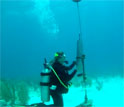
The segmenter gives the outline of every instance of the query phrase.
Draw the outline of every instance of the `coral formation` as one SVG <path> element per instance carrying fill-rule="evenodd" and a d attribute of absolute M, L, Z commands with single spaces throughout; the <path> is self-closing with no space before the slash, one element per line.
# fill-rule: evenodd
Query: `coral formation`
<path fill-rule="evenodd" d="M 7 82 L 9 81 L 1 80 L 0 81 L 0 100 L 4 99 L 6 102 L 13 101 L 14 101 L 13 96 L 14 98 L 14 93 L 13 90 L 14 92 L 13 87 L 12 85 Z"/>
<path fill-rule="evenodd" d="M 23 81 L 17 81 L 19 82 L 15 81 L 17 82 L 5 80 L 0 80 L 0 102 L 2 105 L 0 106 L 4 106 L 18 104 L 24 105 L 27 104 L 27 103 L 29 99 L 29 95 L 28 92 L 29 94 L 28 90 L 29 88 L 27 83 Z"/>
<path fill-rule="evenodd" d="M 16 87 L 17 95 L 19 100 L 22 105 L 23 105 L 27 104 L 29 97 L 28 92 L 29 94 L 28 88 L 28 84 L 22 81 L 23 82 L 18 83 Z"/>

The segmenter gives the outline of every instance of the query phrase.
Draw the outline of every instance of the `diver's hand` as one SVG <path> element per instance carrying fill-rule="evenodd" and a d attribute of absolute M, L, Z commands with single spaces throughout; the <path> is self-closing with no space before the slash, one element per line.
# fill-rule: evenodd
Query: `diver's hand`
<path fill-rule="evenodd" d="M 82 55 L 82 59 L 85 59 L 85 55 Z"/>
<path fill-rule="evenodd" d="M 76 69 L 72 72 L 74 72 L 75 75 L 77 71 Z"/>
<path fill-rule="evenodd" d="M 76 61 L 73 61 L 73 64 L 76 65 Z"/>

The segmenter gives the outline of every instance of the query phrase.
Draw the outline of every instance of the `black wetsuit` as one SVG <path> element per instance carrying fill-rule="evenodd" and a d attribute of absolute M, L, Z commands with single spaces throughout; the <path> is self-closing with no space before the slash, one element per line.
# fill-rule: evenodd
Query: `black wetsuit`
<path fill-rule="evenodd" d="M 63 100 L 62 95 L 63 93 L 67 93 L 68 92 L 68 88 L 67 90 L 64 86 L 63 87 L 53 72 L 52 70 L 51 73 L 51 85 L 54 85 L 58 87 L 54 90 L 50 90 L 50 93 L 52 97 L 54 102 L 54 106 L 57 107 L 63 107 Z M 74 62 L 69 66 L 68 67 L 61 64 L 57 61 L 52 65 L 52 66 L 58 75 L 59 77 L 65 85 L 67 85 L 69 81 L 73 78 L 76 72 L 76 70 L 73 71 L 72 74 L 69 75 L 68 72 L 70 70 L 74 67 L 75 63 Z"/>

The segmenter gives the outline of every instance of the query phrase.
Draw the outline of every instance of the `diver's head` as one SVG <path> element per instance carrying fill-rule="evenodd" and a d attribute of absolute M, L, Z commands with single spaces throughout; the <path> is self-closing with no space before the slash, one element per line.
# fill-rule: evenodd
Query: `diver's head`
<path fill-rule="evenodd" d="M 54 56 L 55 57 L 55 61 L 56 60 L 62 64 L 66 61 L 66 54 L 65 56 L 64 52 L 56 52 Z"/>

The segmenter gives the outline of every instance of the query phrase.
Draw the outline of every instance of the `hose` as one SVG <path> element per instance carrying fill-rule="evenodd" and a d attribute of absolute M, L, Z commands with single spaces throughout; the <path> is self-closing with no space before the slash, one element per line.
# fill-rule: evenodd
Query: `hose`
<path fill-rule="evenodd" d="M 69 89 L 69 85 L 65 85 L 56 72 L 52 66 L 50 66 L 50 68 L 53 72 L 61 84 L 61 85 L 67 89 Z"/>

